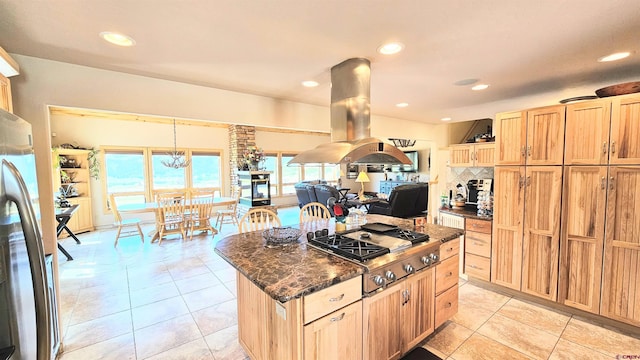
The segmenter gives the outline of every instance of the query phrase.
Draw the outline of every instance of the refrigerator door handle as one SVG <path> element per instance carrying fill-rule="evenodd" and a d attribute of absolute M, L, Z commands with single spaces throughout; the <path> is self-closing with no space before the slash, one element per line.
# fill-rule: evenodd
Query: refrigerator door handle
<path fill-rule="evenodd" d="M 24 235 L 31 268 L 31 273 L 33 281 L 36 312 L 37 336 L 37 360 L 50 360 L 51 354 L 50 323 L 50 318 L 48 302 L 48 293 L 45 274 L 44 251 L 38 226 L 37 221 L 25 183 L 16 167 L 10 162 L 3 159 L 0 169 L 5 190 L 5 199 L 0 198 L 0 205 L 10 199 L 15 203 L 19 213 Z"/>

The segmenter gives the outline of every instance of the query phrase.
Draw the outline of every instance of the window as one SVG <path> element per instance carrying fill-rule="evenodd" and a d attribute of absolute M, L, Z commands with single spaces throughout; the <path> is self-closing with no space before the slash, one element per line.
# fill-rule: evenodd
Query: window
<path fill-rule="evenodd" d="M 276 196 L 280 195 L 278 188 L 279 181 L 278 160 L 278 153 L 266 153 L 265 156 L 264 166 L 266 171 L 271 171 L 272 173 L 270 176 L 271 196 Z"/>
<path fill-rule="evenodd" d="M 186 188 L 185 173 L 185 168 L 176 169 L 167 167 L 162 164 L 162 161 L 168 159 L 167 152 L 161 151 L 153 151 L 151 156 L 152 160 L 152 190 L 167 189 L 179 189 Z"/>
<path fill-rule="evenodd" d="M 222 186 L 220 172 L 221 167 L 220 160 L 220 154 L 218 153 L 199 152 L 193 151 L 191 157 L 191 170 L 192 188 L 219 188 Z"/>
<path fill-rule="evenodd" d="M 138 193 L 144 195 L 145 191 L 145 167 L 144 154 L 143 150 L 132 150 L 130 151 L 105 151 L 105 169 L 106 187 L 107 193 L 124 193 L 122 192 Z"/>
<path fill-rule="evenodd" d="M 302 167 L 299 165 L 294 165 L 288 166 L 287 163 L 292 160 L 295 155 L 289 154 L 281 154 L 281 162 L 282 174 L 281 178 L 282 182 L 282 195 L 295 194 L 294 184 L 301 181 L 301 171 Z"/>
<path fill-rule="evenodd" d="M 319 180 L 323 179 L 322 172 L 322 164 L 305 164 L 303 168 L 304 170 L 304 180 L 310 181 L 315 180 Z"/>
<path fill-rule="evenodd" d="M 337 183 L 337 182 L 340 177 L 340 165 L 338 164 L 325 164 L 323 165 L 324 171 L 324 175 L 323 179 L 331 183 Z"/>

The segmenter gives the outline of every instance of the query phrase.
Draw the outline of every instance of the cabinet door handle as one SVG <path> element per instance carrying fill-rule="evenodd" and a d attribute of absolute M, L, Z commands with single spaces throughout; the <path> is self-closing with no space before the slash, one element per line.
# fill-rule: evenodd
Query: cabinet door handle
<path fill-rule="evenodd" d="M 339 321 L 343 319 L 345 315 L 344 311 L 340 316 L 334 317 L 329 320 L 332 322 L 334 322 Z"/>
<path fill-rule="evenodd" d="M 616 151 L 616 143 L 617 142 L 613 141 L 611 143 L 611 152 L 613 155 Z"/>
<path fill-rule="evenodd" d="M 604 154 L 608 153 L 607 152 L 607 142 L 604 142 L 603 145 L 603 149 L 602 147 L 603 153 Z"/>
<path fill-rule="evenodd" d="M 329 299 L 330 302 L 335 302 L 340 301 L 344 298 L 345 294 L 344 293 L 340 295 L 340 296 L 332 298 Z"/>
<path fill-rule="evenodd" d="M 531 181 L 531 177 L 529 176 L 527 176 L 526 179 L 525 186 L 529 186 Z"/>
<path fill-rule="evenodd" d="M 530 144 L 527 148 L 527 154 L 530 158 L 531 157 L 531 153 L 532 147 Z"/>
<path fill-rule="evenodd" d="M 444 308 L 450 308 L 452 307 L 452 303 L 451 302 L 447 302 L 449 303 L 445 304 Z"/>
<path fill-rule="evenodd" d="M 609 183 L 609 188 L 610 190 L 614 190 L 614 180 L 615 180 L 613 176 L 611 178 L 610 176 Z"/>
<path fill-rule="evenodd" d="M 447 273 L 446 277 L 452 276 L 453 274 L 451 271 Z"/>
<path fill-rule="evenodd" d="M 601 179 L 601 188 L 603 191 L 606 187 L 606 178 L 603 176 Z"/>
<path fill-rule="evenodd" d="M 519 177 L 519 179 L 518 183 L 520 190 L 523 187 L 524 183 L 524 177 Z"/>
<path fill-rule="evenodd" d="M 521 148 L 521 156 L 523 156 L 524 157 L 526 153 L 526 148 L 527 147 L 523 146 Z"/>

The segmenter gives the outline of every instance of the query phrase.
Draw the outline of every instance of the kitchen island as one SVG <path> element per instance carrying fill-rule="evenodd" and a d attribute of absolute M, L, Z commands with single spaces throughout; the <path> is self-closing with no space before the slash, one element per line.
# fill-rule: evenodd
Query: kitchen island
<path fill-rule="evenodd" d="M 237 270 L 239 341 L 252 359 L 281 359 L 326 358 L 355 359 L 370 358 L 398 358 L 434 330 L 438 321 L 444 322 L 442 316 L 437 319 L 438 287 L 436 283 L 438 268 L 447 262 L 455 265 L 455 272 L 447 269 L 440 278 L 447 278 L 448 283 L 440 293 L 448 295 L 441 298 L 442 314 L 452 316 L 457 308 L 457 276 L 453 279 L 451 274 L 457 274 L 457 247 L 448 251 L 456 256 L 454 261 L 443 260 L 440 264 L 407 277 L 412 280 L 397 281 L 380 292 L 368 294 L 363 302 L 362 278 L 368 269 L 357 263 L 309 246 L 304 235 L 292 244 L 278 247 L 267 247 L 261 232 L 229 235 L 217 243 L 215 251 Z M 461 230 L 429 224 L 414 230 L 431 235 L 430 243 L 457 244 Z M 379 222 L 414 229 L 413 221 L 377 215 L 367 215 L 368 222 Z M 332 220 L 306 224 L 301 229 L 303 233 L 325 228 L 333 232 L 334 224 Z M 369 261 L 392 261 L 402 253 L 391 253 Z M 409 302 L 408 285 L 424 287 L 424 291 L 417 289 Z M 415 252 L 429 244 L 419 243 L 402 252 Z M 410 319 L 420 319 L 425 323 L 410 329 L 405 323 L 415 323 Z M 391 312 L 380 314 L 381 305 L 391 308 Z M 369 338 L 374 335 L 379 341 L 372 343 Z M 417 336 L 403 336 L 407 332 Z M 370 324 L 381 324 L 371 329 Z M 455 288 L 449 284 L 455 280 Z"/>

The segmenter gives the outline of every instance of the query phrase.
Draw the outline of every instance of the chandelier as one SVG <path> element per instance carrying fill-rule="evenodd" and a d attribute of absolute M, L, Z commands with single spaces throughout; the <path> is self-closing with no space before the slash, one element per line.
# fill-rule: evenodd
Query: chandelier
<path fill-rule="evenodd" d="M 186 159 L 185 152 L 177 150 L 176 131 L 176 121 L 174 118 L 173 121 L 174 147 L 174 151 L 166 154 L 169 156 L 169 159 L 161 161 L 163 165 L 170 168 L 179 169 L 188 167 L 191 161 Z"/>
<path fill-rule="evenodd" d="M 406 147 L 410 147 L 416 144 L 416 140 L 405 139 L 389 138 L 389 140 L 393 142 L 394 146 L 398 147 L 399 148 Z"/>

